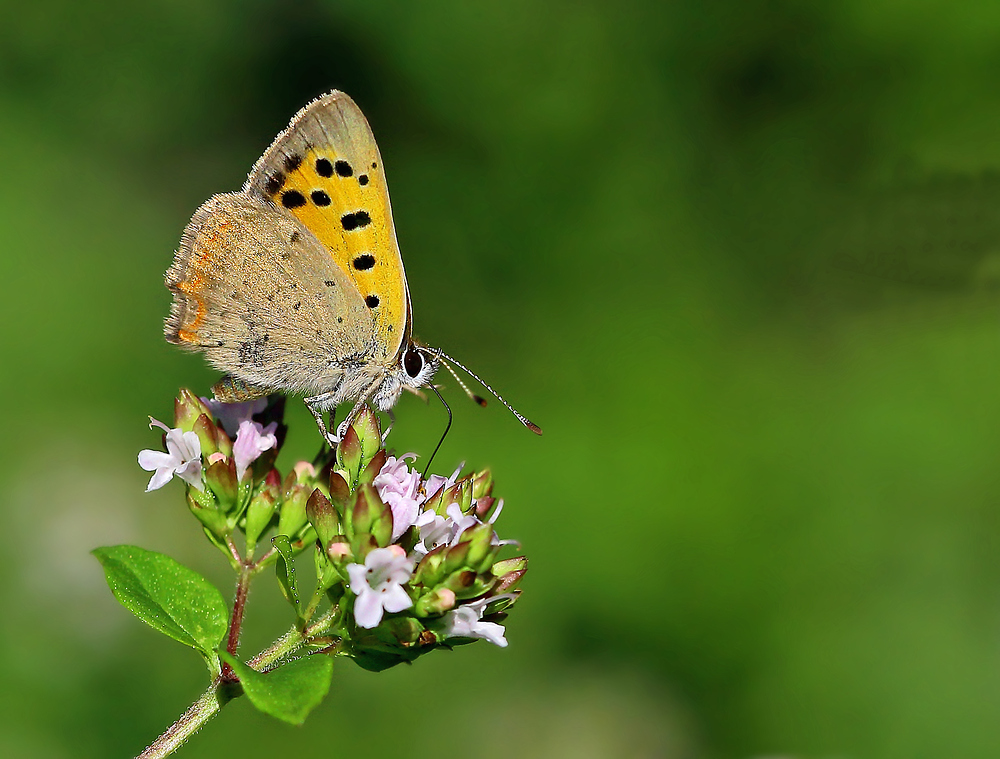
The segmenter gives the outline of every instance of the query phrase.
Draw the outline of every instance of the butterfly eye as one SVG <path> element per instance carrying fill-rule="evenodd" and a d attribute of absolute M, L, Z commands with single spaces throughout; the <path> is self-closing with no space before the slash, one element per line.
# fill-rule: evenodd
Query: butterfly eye
<path fill-rule="evenodd" d="M 405 354 L 403 360 L 404 369 L 411 378 L 416 378 L 420 373 L 424 365 L 424 359 L 420 352 L 414 348 L 409 348 Z"/>

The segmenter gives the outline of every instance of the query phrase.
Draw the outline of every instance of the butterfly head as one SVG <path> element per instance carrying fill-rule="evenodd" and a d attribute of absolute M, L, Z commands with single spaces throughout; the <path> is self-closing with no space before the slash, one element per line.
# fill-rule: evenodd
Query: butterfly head
<path fill-rule="evenodd" d="M 441 363 L 439 355 L 435 351 L 411 343 L 401 352 L 398 365 L 388 372 L 373 397 L 374 405 L 382 411 L 387 411 L 395 405 L 404 389 L 416 390 L 428 386 Z"/>

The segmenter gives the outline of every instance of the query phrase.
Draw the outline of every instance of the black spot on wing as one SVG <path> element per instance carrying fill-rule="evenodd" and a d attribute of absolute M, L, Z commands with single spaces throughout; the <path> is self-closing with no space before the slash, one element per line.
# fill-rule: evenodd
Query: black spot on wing
<path fill-rule="evenodd" d="M 329 206 L 331 202 L 330 196 L 324 190 L 313 190 L 310 196 L 314 204 L 321 207 Z"/>
<path fill-rule="evenodd" d="M 334 287 L 336 283 L 333 281 L 327 280 L 325 281 L 324 282 L 325 286 L 330 287 Z"/>
<path fill-rule="evenodd" d="M 345 231 L 352 231 L 366 226 L 371 223 L 371 218 L 367 211 L 362 210 L 345 214 L 341 218 L 342 225 Z"/>
<path fill-rule="evenodd" d="M 251 339 L 240 343 L 237 350 L 239 362 L 242 364 L 262 365 L 264 361 L 264 353 L 269 337 L 268 333 L 263 335 L 264 336 Z"/>
<path fill-rule="evenodd" d="M 367 253 L 357 256 L 353 261 L 353 266 L 356 270 L 363 271 L 371 269 L 375 264 L 375 259 L 373 255 Z"/>
<path fill-rule="evenodd" d="M 370 295 L 365 298 L 366 305 L 372 310 L 378 306 L 380 301 L 378 295 Z"/>
<path fill-rule="evenodd" d="M 315 167 L 317 172 L 320 176 L 328 178 L 333 175 L 333 167 L 330 161 L 326 158 L 318 158 L 315 163 Z"/>
<path fill-rule="evenodd" d="M 283 187 L 285 180 L 285 175 L 281 172 L 276 172 L 266 179 L 264 187 L 265 192 L 270 196 L 274 195 Z"/>
<path fill-rule="evenodd" d="M 358 181 L 361 186 L 367 185 L 369 181 L 368 174 L 362 174 L 358 176 Z"/>
<path fill-rule="evenodd" d="M 353 169 L 347 161 L 343 160 L 337 160 L 334 165 L 334 168 L 338 176 L 343 177 L 349 177 L 353 175 Z"/>
<path fill-rule="evenodd" d="M 306 201 L 303 195 L 299 192 L 295 190 L 286 190 L 281 197 L 281 203 L 285 208 L 292 209 L 305 205 Z"/>
<path fill-rule="evenodd" d="M 284 160 L 285 171 L 289 173 L 298 169 L 302 162 L 301 156 L 294 154 L 292 155 L 287 155 Z"/>

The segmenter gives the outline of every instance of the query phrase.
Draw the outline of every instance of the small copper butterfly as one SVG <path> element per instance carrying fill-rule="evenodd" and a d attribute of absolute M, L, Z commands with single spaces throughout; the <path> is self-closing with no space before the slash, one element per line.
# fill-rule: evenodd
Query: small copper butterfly
<path fill-rule="evenodd" d="M 227 374 L 212 389 L 218 401 L 237 402 L 262 397 L 276 391 L 302 395 L 328 442 L 338 441 L 322 418 L 342 403 L 355 403 L 340 429 L 351 422 L 369 400 L 380 411 L 390 411 L 404 391 L 428 387 L 442 363 L 471 397 L 486 404 L 466 388 L 448 362 L 481 379 L 440 350 L 416 343 L 412 336 L 412 311 L 405 273 L 396 238 L 381 157 L 369 125 L 359 108 L 345 93 L 334 91 L 315 100 L 302 109 L 256 163 L 241 192 L 215 195 L 197 210 L 183 233 L 174 261 L 165 278 L 174 299 L 165 327 L 165 339 L 184 348 L 204 352 L 209 363 Z M 527 427 L 540 435 L 542 431 L 484 384 Z"/>

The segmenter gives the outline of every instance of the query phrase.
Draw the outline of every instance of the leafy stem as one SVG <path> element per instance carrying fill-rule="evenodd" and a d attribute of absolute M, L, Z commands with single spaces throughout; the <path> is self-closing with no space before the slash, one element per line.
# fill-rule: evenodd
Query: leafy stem
<path fill-rule="evenodd" d="M 180 747 L 230 701 L 243 694 L 237 684 L 223 675 L 215 679 L 210 687 L 158 738 L 139 755 L 136 759 L 159 759 L 170 755 Z M 313 643 L 322 643 L 326 645 L 317 655 L 336 654 L 339 644 L 321 637 L 332 628 L 339 617 L 339 608 L 335 606 L 301 631 L 293 627 L 270 646 L 253 657 L 248 663 L 249 667 L 259 672 L 266 672 L 279 662 L 304 647 Z"/>

